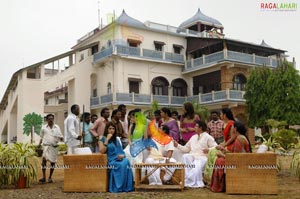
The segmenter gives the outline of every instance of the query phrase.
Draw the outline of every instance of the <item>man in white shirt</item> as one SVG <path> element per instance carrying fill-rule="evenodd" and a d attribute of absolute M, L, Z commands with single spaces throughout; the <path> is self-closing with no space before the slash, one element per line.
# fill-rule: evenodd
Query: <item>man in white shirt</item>
<path fill-rule="evenodd" d="M 197 121 L 195 127 L 197 134 L 191 137 L 189 141 L 183 146 L 174 141 L 174 146 L 181 151 L 188 153 L 189 154 L 184 154 L 182 158 L 185 165 L 185 187 L 204 187 L 203 178 L 203 174 L 206 162 L 207 162 L 207 154 L 210 149 L 215 148 L 217 144 L 212 136 L 211 136 L 206 132 L 207 126 L 205 122 L 201 121 Z"/>
<path fill-rule="evenodd" d="M 68 154 L 74 154 L 76 147 L 77 149 L 80 144 L 80 141 L 82 137 L 80 133 L 79 122 L 78 116 L 80 112 L 80 109 L 78 105 L 75 104 L 71 106 L 71 112 L 65 120 L 64 122 L 65 132 L 64 139 L 65 137 L 65 143 L 67 144 L 68 148 Z"/>
<path fill-rule="evenodd" d="M 60 129 L 58 125 L 54 124 L 54 115 L 50 114 L 49 113 L 46 117 L 47 120 L 47 124 L 42 127 L 40 134 L 41 138 L 39 143 L 39 147 L 42 143 L 43 145 L 43 153 L 42 168 L 43 178 L 39 180 L 40 182 L 45 183 L 46 181 L 46 173 L 47 161 L 49 161 L 51 165 L 50 168 L 50 174 L 48 179 L 48 183 L 52 183 L 52 175 L 54 171 L 55 164 L 57 161 L 57 154 L 58 152 L 57 147 L 58 142 L 63 140 L 63 136 Z"/>

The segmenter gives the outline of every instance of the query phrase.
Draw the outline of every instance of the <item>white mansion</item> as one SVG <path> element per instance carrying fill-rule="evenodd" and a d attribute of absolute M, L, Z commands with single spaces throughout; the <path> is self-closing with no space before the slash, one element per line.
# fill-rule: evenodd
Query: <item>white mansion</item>
<path fill-rule="evenodd" d="M 243 97 L 243 88 L 247 80 L 250 68 L 261 65 L 269 67 L 277 67 L 278 63 L 284 56 L 285 51 L 269 46 L 264 42 L 257 44 L 226 38 L 223 32 L 224 27 L 219 21 L 203 14 L 199 9 L 196 14 L 182 23 L 177 27 L 147 21 L 143 23 L 127 15 L 124 11 L 115 21 L 104 27 L 98 27 L 77 41 L 76 45 L 69 51 L 24 68 L 14 73 L 5 92 L 0 104 L 0 142 L 5 143 L 16 142 L 27 142 L 31 139 L 23 134 L 23 115 L 34 112 L 44 116 L 49 113 L 54 113 L 56 122 L 63 128 L 64 114 L 69 111 L 71 104 L 85 105 L 85 110 L 98 114 L 103 107 L 108 107 L 112 110 L 122 103 L 126 105 L 128 110 L 139 107 L 144 110 L 149 109 L 149 105 L 155 100 L 162 106 L 167 106 L 181 108 L 184 101 L 194 101 L 207 106 L 209 110 L 218 110 L 224 107 L 231 107 L 236 117 L 245 118 L 245 101 Z M 35 140 L 40 139 L 35 135 Z"/>

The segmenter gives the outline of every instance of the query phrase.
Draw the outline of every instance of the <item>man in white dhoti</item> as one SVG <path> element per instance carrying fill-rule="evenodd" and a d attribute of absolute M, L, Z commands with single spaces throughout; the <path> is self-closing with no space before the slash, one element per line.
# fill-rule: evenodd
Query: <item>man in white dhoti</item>
<path fill-rule="evenodd" d="M 200 187 L 204 187 L 205 185 L 203 182 L 203 174 L 206 162 L 207 162 L 207 154 L 210 149 L 215 148 L 217 144 L 212 136 L 211 136 L 206 132 L 207 126 L 205 122 L 201 121 L 197 121 L 195 127 L 197 134 L 193 135 L 187 143 L 183 146 L 174 141 L 174 146 L 178 149 L 189 154 L 184 154 L 182 158 L 185 165 L 185 187 L 193 187 L 195 188 Z"/>
<path fill-rule="evenodd" d="M 63 136 L 60 129 L 58 125 L 54 124 L 54 115 L 50 114 L 49 113 L 46 117 L 47 121 L 47 124 L 42 127 L 40 134 L 41 138 L 40 140 L 39 147 L 42 143 L 43 147 L 43 151 L 42 168 L 43 177 L 39 181 L 43 183 L 46 182 L 46 173 L 47 161 L 49 161 L 51 165 L 50 168 L 50 174 L 48 179 L 48 183 L 52 183 L 52 175 L 54 171 L 55 163 L 57 162 L 57 158 L 58 150 L 57 151 L 58 142 L 63 140 Z"/>
<path fill-rule="evenodd" d="M 162 145 L 157 142 L 156 143 L 158 150 L 156 148 L 152 148 L 150 149 L 150 153 L 145 162 L 149 164 L 166 163 L 176 163 L 176 159 L 172 158 L 172 154 L 174 149 L 174 145 L 173 140 L 168 144 L 166 145 Z M 167 184 L 171 183 L 169 182 L 176 168 L 174 167 L 172 168 L 164 168 L 166 172 L 163 178 L 163 182 L 161 181 L 160 174 L 161 171 L 160 168 L 156 169 L 148 178 L 149 182 L 149 185 L 158 185 Z M 169 128 L 166 126 L 162 126 L 162 130 L 167 134 L 169 134 Z M 151 168 L 147 167 L 147 173 L 150 173 L 155 168 Z"/>
<path fill-rule="evenodd" d="M 65 132 L 64 136 L 64 140 L 68 147 L 68 154 L 73 154 L 75 153 L 75 149 L 79 147 L 82 136 L 80 131 L 79 122 L 78 116 L 80 112 L 80 109 L 78 105 L 75 104 L 71 106 L 71 112 L 65 120 L 64 122 Z"/>

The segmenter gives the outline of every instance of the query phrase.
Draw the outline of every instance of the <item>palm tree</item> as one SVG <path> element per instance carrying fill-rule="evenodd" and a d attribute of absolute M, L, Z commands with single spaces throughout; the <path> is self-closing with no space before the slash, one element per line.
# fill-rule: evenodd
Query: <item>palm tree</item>
<path fill-rule="evenodd" d="M 43 123 L 43 117 L 41 115 L 37 114 L 34 112 L 33 112 L 25 115 L 23 119 L 24 123 L 23 124 L 23 133 L 27 135 L 28 137 L 30 134 L 31 138 L 31 145 L 33 142 L 33 134 L 34 132 L 39 135 L 40 133 L 41 128 Z"/>

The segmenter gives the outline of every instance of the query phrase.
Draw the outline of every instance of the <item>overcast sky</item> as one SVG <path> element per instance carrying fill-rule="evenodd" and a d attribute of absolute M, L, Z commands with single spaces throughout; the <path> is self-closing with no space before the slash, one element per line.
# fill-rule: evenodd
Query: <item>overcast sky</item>
<path fill-rule="evenodd" d="M 128 15 L 144 22 L 148 20 L 155 22 L 176 26 L 192 16 L 196 13 L 198 8 L 205 14 L 218 20 L 223 24 L 225 36 L 229 38 L 260 44 L 263 38 L 271 47 L 287 50 L 290 61 L 294 56 L 298 62 L 297 67 L 299 70 L 300 58 L 300 4 L 299 0 L 226 0 L 100 0 L 100 15 L 106 23 L 106 14 L 115 11 L 116 15 L 120 15 L 124 8 Z M 1 100 L 12 74 L 22 68 L 67 51 L 76 44 L 76 40 L 98 26 L 98 0 L 0 0 L 0 45 L 0 98 Z M 297 11 L 283 11 L 279 12 L 271 11 L 262 11 L 260 8 L 260 2 L 282 2 L 286 3 L 291 2 L 297 3 Z"/>

